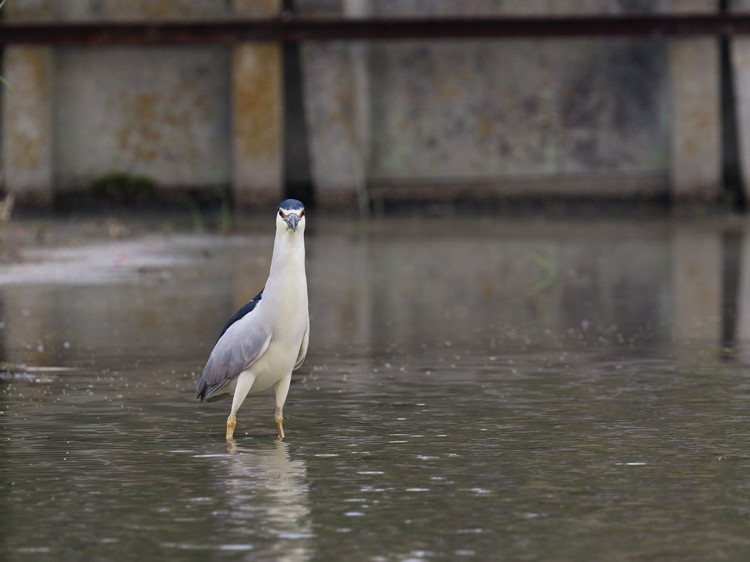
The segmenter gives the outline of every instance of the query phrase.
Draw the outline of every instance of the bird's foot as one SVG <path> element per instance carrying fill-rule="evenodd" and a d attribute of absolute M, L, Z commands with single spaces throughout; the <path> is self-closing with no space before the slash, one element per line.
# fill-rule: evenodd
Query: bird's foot
<path fill-rule="evenodd" d="M 281 412 L 277 409 L 275 416 L 275 420 L 277 428 L 279 438 L 284 440 L 285 436 L 283 426 L 283 416 Z"/>
<path fill-rule="evenodd" d="M 236 418 L 234 415 L 230 415 L 227 420 L 226 429 L 226 440 L 229 441 L 233 440 L 233 435 L 236 424 Z"/>

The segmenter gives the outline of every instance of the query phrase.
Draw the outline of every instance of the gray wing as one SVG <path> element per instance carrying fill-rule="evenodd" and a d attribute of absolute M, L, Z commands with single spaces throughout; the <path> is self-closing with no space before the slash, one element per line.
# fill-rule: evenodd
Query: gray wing
<path fill-rule="evenodd" d="M 197 386 L 196 397 L 202 400 L 208 398 L 253 363 L 266 351 L 271 340 L 271 335 L 261 327 L 252 313 L 232 324 L 219 339 L 210 355 Z"/>
<path fill-rule="evenodd" d="M 295 363 L 294 370 L 301 366 L 304 361 L 305 360 L 308 348 L 310 326 L 309 317 L 308 317 L 306 330 L 304 334 L 300 349 Z"/>

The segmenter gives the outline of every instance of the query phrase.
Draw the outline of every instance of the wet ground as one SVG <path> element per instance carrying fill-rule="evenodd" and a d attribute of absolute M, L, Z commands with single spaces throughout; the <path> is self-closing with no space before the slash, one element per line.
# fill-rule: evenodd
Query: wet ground
<path fill-rule="evenodd" d="M 216 559 L 239 560 L 747 560 L 750 553 L 750 239 L 742 219 L 553 220 L 472 218 L 388 219 L 365 225 L 312 216 L 308 236 L 308 270 L 312 323 L 311 353 L 293 382 L 286 408 L 287 440 L 275 439 L 272 395 L 253 396 L 239 412 L 236 443 L 228 445 L 222 436 L 229 403 L 200 404 L 194 398 L 195 383 L 223 321 L 264 283 L 272 244 L 271 222 L 255 218 L 232 235 L 211 235 L 145 224 L 18 221 L 2 227 L 5 262 L 0 268 L 0 558 L 6 560 Z"/>

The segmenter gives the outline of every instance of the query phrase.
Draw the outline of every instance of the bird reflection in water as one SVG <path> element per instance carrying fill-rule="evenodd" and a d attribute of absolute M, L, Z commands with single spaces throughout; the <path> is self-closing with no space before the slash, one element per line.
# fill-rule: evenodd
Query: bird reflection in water
<path fill-rule="evenodd" d="M 266 444 L 240 445 L 234 439 L 226 443 L 228 455 L 224 457 L 227 474 L 224 480 L 229 515 L 226 519 L 231 521 L 236 533 L 248 536 L 253 547 L 254 554 L 269 554 L 274 560 L 299 561 L 309 560 L 312 554 L 312 526 L 306 465 L 303 460 L 290 458 L 289 443 L 279 440 Z"/>

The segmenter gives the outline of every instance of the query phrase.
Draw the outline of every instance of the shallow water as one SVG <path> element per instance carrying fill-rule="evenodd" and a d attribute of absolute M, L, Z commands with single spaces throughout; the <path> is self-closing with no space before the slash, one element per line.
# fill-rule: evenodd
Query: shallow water
<path fill-rule="evenodd" d="M 743 224 L 665 221 L 553 222 L 442 219 L 377 221 L 365 228 L 320 219 L 308 234 L 308 265 L 313 333 L 308 361 L 297 373 L 285 408 L 287 440 L 276 440 L 271 394 L 250 397 L 239 413 L 235 444 L 222 438 L 229 402 L 201 404 L 194 400 L 195 382 L 225 317 L 257 291 L 265 279 L 272 240 L 269 235 L 136 237 L 128 242 L 105 242 L 81 254 L 31 253 L 34 262 L 0 271 L 0 349 L 5 366 L 0 376 L 0 559 L 39 559 L 454 560 L 745 560 L 750 552 L 750 376 L 747 364 L 750 264 Z"/>

